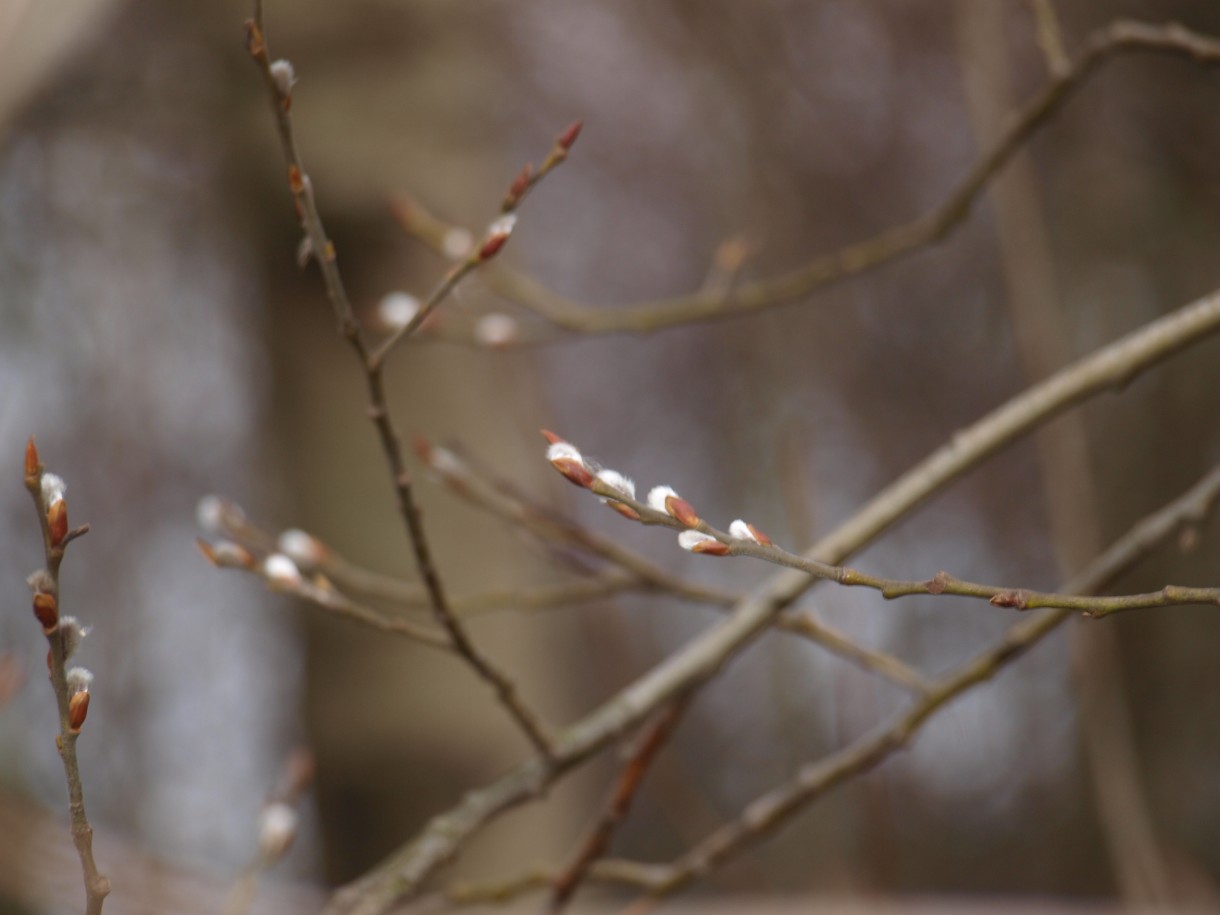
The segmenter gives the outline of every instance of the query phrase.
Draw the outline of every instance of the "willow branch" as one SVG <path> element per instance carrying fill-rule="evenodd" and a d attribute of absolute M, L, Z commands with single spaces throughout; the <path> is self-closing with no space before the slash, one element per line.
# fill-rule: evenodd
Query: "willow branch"
<path fill-rule="evenodd" d="M 1176 24 L 1156 25 L 1117 20 L 1088 36 L 1076 57 L 1068 59 L 1060 72 L 1052 72 L 1044 86 L 1008 117 L 1005 127 L 938 207 L 918 218 L 829 254 L 823 255 L 788 273 L 766 279 L 739 283 L 731 288 L 624 306 L 579 303 L 553 292 L 528 275 L 502 266 L 488 272 L 485 279 L 493 290 L 564 330 L 584 334 L 646 333 L 696 322 L 730 318 L 800 301 L 819 289 L 877 268 L 942 240 L 966 219 L 989 182 L 1004 169 L 1013 156 L 1107 61 L 1135 52 L 1152 53 L 1186 58 L 1206 67 L 1220 64 L 1220 42 Z M 402 208 L 398 214 L 406 229 L 438 249 L 445 227 L 432 217 L 413 217 L 414 208 Z M 536 343 L 562 339 L 543 335 Z"/>
<path fill-rule="evenodd" d="M 657 592 L 723 609 L 731 607 L 741 599 L 741 595 L 687 581 L 668 572 L 611 539 L 600 535 L 575 521 L 529 499 L 506 482 L 490 479 L 472 463 L 453 450 L 420 444 L 416 446 L 422 458 L 451 490 L 468 501 L 513 524 L 527 529 L 546 541 L 566 547 L 575 546 L 610 562 L 634 576 L 639 585 Z M 927 681 L 919 672 L 893 655 L 861 645 L 842 632 L 820 621 L 811 613 L 778 617 L 774 622 L 777 628 L 804 637 L 856 666 L 879 675 L 904 689 L 919 692 L 927 688 Z"/>
<path fill-rule="evenodd" d="M 325 915 L 380 915 L 397 902 L 417 895 L 428 877 L 458 854 L 465 842 L 499 815 L 541 793 L 557 779 L 646 718 L 653 709 L 710 678 L 749 644 L 817 580 L 801 570 L 787 570 L 776 575 L 746 597 L 725 617 L 559 736 L 552 767 L 533 759 L 484 788 L 468 793 L 457 806 L 429 821 L 419 835 L 366 874 L 336 893 Z M 1010 442 L 1092 394 L 1129 381 L 1155 363 L 1220 329 L 1220 294 L 1213 294 L 1128 334 L 1024 392 L 961 432 L 885 490 L 804 555 L 822 562 L 835 562 L 858 549 L 944 486 Z"/>
<path fill-rule="evenodd" d="M 368 413 L 375 426 L 393 482 L 399 513 L 406 527 L 417 569 L 431 601 L 432 613 L 456 651 L 479 677 L 491 686 L 499 700 L 536 750 L 546 758 L 551 755 L 551 741 L 544 724 L 519 696 L 516 684 L 475 645 L 465 628 L 449 607 L 444 587 L 434 561 L 413 490 L 413 482 L 404 460 L 400 437 L 389 413 L 384 382 L 384 351 L 372 351 L 363 338 L 341 278 L 334 247 L 327 236 L 316 206 L 311 182 L 302 165 L 291 118 L 291 66 L 285 61 L 271 62 L 262 23 L 262 2 L 256 0 L 253 17 L 247 24 L 247 47 L 267 86 L 288 171 L 289 184 L 314 257 L 318 263 L 330 302 L 338 319 L 341 333 L 349 341 L 364 371 L 368 398 Z M 495 254 L 490 237 L 471 257 L 484 261 Z M 499 238 L 499 245 L 503 245 L 506 235 Z"/>
<path fill-rule="evenodd" d="M 74 694 L 68 682 L 66 662 L 74 646 L 69 640 L 83 638 L 83 630 L 74 619 L 62 615 L 59 581 L 60 568 L 68 543 L 90 530 L 88 524 L 69 531 L 67 527 L 67 503 L 62 497 L 62 481 L 58 481 L 59 497 L 54 503 L 44 493 L 44 469 L 31 436 L 26 449 L 24 483 L 32 498 L 41 529 L 44 551 L 44 568 L 31 577 L 35 614 L 41 623 L 48 642 L 48 668 L 59 716 L 59 731 L 56 741 L 67 783 L 72 838 L 80 861 L 85 891 L 85 915 L 101 915 L 104 901 L 111 889 L 110 881 L 97 867 L 92 848 L 93 830 L 87 816 L 76 746 L 88 709 L 87 680 L 83 692 Z M 67 631 L 71 625 L 74 636 Z"/>
<path fill-rule="evenodd" d="M 932 692 L 914 702 L 889 723 L 842 750 L 801 768 L 793 779 L 751 802 L 737 819 L 721 827 L 670 865 L 641 864 L 629 861 L 602 861 L 592 869 L 594 879 L 638 886 L 654 896 L 667 895 L 704 876 L 750 844 L 773 832 L 791 817 L 836 786 L 857 775 L 867 772 L 897 751 L 909 746 L 924 723 L 937 711 L 970 688 L 988 680 L 1073 615 L 1068 609 L 1048 609 L 1015 625 L 986 650 L 936 681 Z M 1064 586 L 1064 591 L 1082 593 L 1098 591 L 1184 525 L 1193 524 L 1214 510 L 1220 498 L 1220 467 L 1215 468 L 1181 497 L 1136 524 L 1083 572 Z"/>
<path fill-rule="evenodd" d="M 687 707 L 689 696 L 675 699 L 640 738 L 621 771 L 615 788 L 603 812 L 580 846 L 573 860 L 555 880 L 547 910 L 552 915 L 563 911 L 595 863 L 608 848 L 615 832 L 626 818 L 633 800 L 651 764 L 679 724 Z"/>

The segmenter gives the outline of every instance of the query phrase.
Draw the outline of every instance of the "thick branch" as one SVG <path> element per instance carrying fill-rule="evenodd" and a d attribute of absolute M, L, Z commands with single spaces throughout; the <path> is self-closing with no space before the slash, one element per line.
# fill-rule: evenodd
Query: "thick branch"
<path fill-rule="evenodd" d="M 816 581 L 804 571 L 791 570 L 777 574 L 738 604 L 728 617 L 699 636 L 568 730 L 557 741 L 554 765 L 549 768 L 534 759 L 485 788 L 468 793 L 456 808 L 431 820 L 417 837 L 360 879 L 337 892 L 326 914 L 378 915 L 402 899 L 418 894 L 424 880 L 456 855 L 465 841 L 495 817 L 541 792 L 546 786 L 645 718 L 653 709 L 710 677 L 751 642 Z M 1093 393 L 1127 381 L 1166 357 L 1220 329 L 1220 294 L 1213 294 L 1135 331 L 1019 395 L 963 431 L 898 480 L 805 555 L 820 562 L 836 562 L 861 547 L 944 486 L 1010 442 Z M 1023 625 L 1034 625 L 1044 614 Z"/>

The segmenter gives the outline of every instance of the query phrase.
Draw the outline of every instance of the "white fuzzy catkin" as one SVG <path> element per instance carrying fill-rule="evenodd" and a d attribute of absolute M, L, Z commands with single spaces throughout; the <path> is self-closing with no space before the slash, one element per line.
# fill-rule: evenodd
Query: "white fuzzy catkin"
<path fill-rule="evenodd" d="M 647 505 L 656 511 L 663 513 L 668 513 L 666 505 L 667 498 L 672 497 L 679 498 L 676 492 L 672 487 L 664 485 L 660 485 L 652 488 L 649 493 L 647 499 Z"/>
<path fill-rule="evenodd" d="M 684 549 L 693 552 L 698 544 L 706 542 L 715 542 L 715 538 L 711 536 L 695 530 L 684 530 L 678 534 L 678 541 L 680 546 Z"/>
<path fill-rule="evenodd" d="M 297 566 L 290 557 L 281 553 L 273 553 L 264 559 L 263 568 L 264 574 L 269 581 L 275 584 L 283 586 L 295 586 L 301 582 L 301 575 Z"/>

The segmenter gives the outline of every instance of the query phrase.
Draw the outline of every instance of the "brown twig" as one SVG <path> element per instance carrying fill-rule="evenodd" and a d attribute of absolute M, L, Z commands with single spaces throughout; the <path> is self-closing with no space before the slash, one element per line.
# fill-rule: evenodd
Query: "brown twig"
<path fill-rule="evenodd" d="M 26 449 L 24 483 L 32 498 L 39 519 L 44 549 L 44 569 L 32 576 L 35 614 L 41 623 L 48 642 L 48 666 L 59 714 L 59 733 L 56 740 L 67 782 L 72 836 L 80 861 L 84 879 L 86 915 L 101 915 L 104 901 L 111 888 L 109 879 L 98 869 L 92 850 L 93 829 L 87 818 L 76 746 L 88 708 L 89 691 L 73 694 L 68 682 L 66 661 L 73 647 L 70 643 L 69 618 L 61 614 L 59 572 L 67 544 L 88 531 L 88 524 L 67 531 L 67 504 L 61 495 L 55 504 L 44 493 L 45 471 L 31 436 Z M 71 621 L 76 640 L 82 635 L 79 623 Z"/>
<path fill-rule="evenodd" d="M 429 821 L 417 837 L 360 878 L 336 892 L 325 915 L 379 915 L 400 900 L 417 895 L 424 881 L 456 855 L 466 841 L 499 815 L 529 799 L 646 717 L 653 709 L 712 676 L 747 646 L 816 581 L 804 571 L 789 570 L 779 573 L 738 603 L 728 616 L 670 656 L 666 660 L 569 728 L 557 739 L 554 765 L 548 767 L 533 759 L 480 790 L 468 794 L 457 806 Z M 953 437 L 951 441 L 902 476 L 804 555 L 824 562 L 837 562 L 859 549 L 950 482 L 1009 443 L 1091 394 L 1128 381 L 1166 357 L 1220 329 L 1220 294 L 1213 294 L 1143 327 L 1084 358 L 1044 382 L 1025 391 Z"/>
<path fill-rule="evenodd" d="M 895 752 L 909 746 L 924 722 L 942 707 L 973 686 L 986 681 L 1072 616 L 1071 610 L 1049 609 L 1013 626 L 991 646 L 937 681 L 932 692 L 916 701 L 889 723 L 836 753 L 801 768 L 791 780 L 751 802 L 737 819 L 723 826 L 671 864 L 659 865 L 610 860 L 597 863 L 592 876 L 599 881 L 626 883 L 646 890 L 652 896 L 667 895 L 703 876 L 748 845 L 773 832 L 790 817 L 836 786 L 875 767 Z M 1136 524 L 1078 577 L 1064 586 L 1065 591 L 1080 593 L 1099 590 L 1184 525 L 1193 523 L 1220 503 L 1220 467 L 1216 467 L 1181 497 Z"/>
<path fill-rule="evenodd" d="M 365 375 L 369 411 L 391 474 L 399 513 L 406 527 L 417 568 L 431 602 L 432 613 L 456 651 L 476 674 L 488 683 L 535 749 L 546 759 L 552 755 L 551 740 L 542 721 L 520 698 L 516 684 L 474 644 L 464 626 L 451 610 L 432 554 L 414 494 L 412 478 L 403 458 L 401 439 L 389 413 L 384 382 L 384 358 L 388 349 L 372 350 L 363 338 L 339 272 L 335 249 L 327 236 L 316 205 L 311 182 L 300 160 L 291 117 L 291 66 L 284 61 L 271 61 L 262 22 L 262 2 L 255 0 L 253 18 L 247 22 L 247 47 L 267 86 L 288 171 L 288 179 L 302 225 L 323 278 L 327 294 L 340 325 L 340 331 L 354 349 Z M 491 237 L 471 257 L 483 261 L 494 255 Z M 438 288 L 434 307 L 461 277 L 456 276 L 451 284 Z"/>
<path fill-rule="evenodd" d="M 1121 897 L 1130 904 L 1163 907 L 1172 902 L 1171 881 L 1156 835 L 1138 768 L 1122 683 L 1122 665 L 1114 627 L 1075 627 L 1071 634 L 1072 669 L 1084 755 L 1107 848 Z M 1033 158 L 1027 149 L 1017 153 L 1006 172 L 995 179 L 990 191 L 996 234 L 1018 357 L 1027 381 L 1037 381 L 1071 361 L 1072 350 L 1058 292 L 1051 243 Z M 1103 540 L 1098 519 L 1099 496 L 1084 418 L 1078 412 L 1061 418 L 1035 435 L 1044 509 L 1061 581 L 1071 577 L 1101 551 Z M 1003 129 L 1003 114 L 1012 107 L 1013 94 L 1008 34 L 1009 4 L 1004 0 L 958 0 L 955 16 L 966 101 L 974 130 L 981 143 L 991 142 Z M 1052 0 L 1031 0 L 1040 44 L 1050 73 L 1062 73 L 1068 64 Z"/>
<path fill-rule="evenodd" d="M 712 588 L 679 578 L 632 551 L 565 516 L 531 500 L 506 481 L 491 478 L 457 451 L 420 443 L 417 448 L 423 459 L 451 490 L 468 501 L 552 543 L 565 547 L 575 546 L 612 563 L 633 576 L 638 587 L 722 609 L 732 608 L 741 598 L 740 594 Z M 929 685 L 919 672 L 890 654 L 861 645 L 808 612 L 801 615 L 785 615 L 774 620 L 775 627 L 805 638 L 863 669 L 876 673 L 905 689 L 921 693 Z"/>
<path fill-rule="evenodd" d="M 284 856 L 295 841 L 298 824 L 298 807 L 313 780 L 315 765 L 313 754 L 305 748 L 295 748 L 286 758 L 276 785 L 269 794 L 259 815 L 257 849 L 238 877 L 226 900 L 224 915 L 246 915 L 252 907 L 260 877 Z"/>
<path fill-rule="evenodd" d="M 628 815 L 631 804 L 651 764 L 680 722 L 688 704 L 689 696 L 682 696 L 670 703 L 641 737 L 622 768 L 615 788 L 602 814 L 584 839 L 572 861 L 555 879 L 546 911 L 554 915 L 564 910 L 592 866 L 607 850 L 615 832 Z"/>
<path fill-rule="evenodd" d="M 1206 66 L 1220 65 L 1220 42 L 1175 24 L 1155 25 L 1118 20 L 1091 34 L 1061 73 L 1052 72 L 1045 85 L 1007 118 L 1005 128 L 937 208 L 913 221 L 886 230 L 871 238 L 819 257 L 790 272 L 767 279 L 739 283 L 731 288 L 630 305 L 613 307 L 580 303 L 555 293 L 530 276 L 502 265 L 488 272 L 485 280 L 493 290 L 564 330 L 582 334 L 646 333 L 696 322 L 729 318 L 799 301 L 819 289 L 869 271 L 940 241 L 965 220 L 989 182 L 1004 168 L 1018 149 L 1107 61 L 1127 53 L 1146 52 L 1184 57 Z M 399 214 L 406 229 L 435 247 L 445 227 L 434 219 L 413 221 L 410 210 Z M 550 342 L 564 338 L 545 334 L 533 342 Z"/>
<path fill-rule="evenodd" d="M 693 551 L 723 556 L 736 555 L 750 556 L 807 573 L 812 579 L 831 581 L 846 587 L 863 587 L 878 591 L 886 600 L 915 595 L 947 595 L 986 599 L 994 606 L 1024 610 L 1055 608 L 1078 611 L 1094 618 L 1129 610 L 1180 605 L 1203 604 L 1220 606 L 1220 587 L 1206 588 L 1169 585 L 1150 593 L 1112 596 L 1091 596 L 1069 593 L 1044 592 L 1021 588 L 1001 587 L 958 579 L 942 570 L 929 579 L 893 579 L 869 574 L 847 566 L 830 564 L 811 557 L 791 553 L 771 543 L 739 537 L 713 527 L 701 519 L 686 520 L 634 499 L 612 486 L 595 479 L 589 485 L 590 492 L 629 507 L 642 524 L 663 526 L 683 532 L 694 531 L 705 536 L 704 543 L 694 547 Z"/>

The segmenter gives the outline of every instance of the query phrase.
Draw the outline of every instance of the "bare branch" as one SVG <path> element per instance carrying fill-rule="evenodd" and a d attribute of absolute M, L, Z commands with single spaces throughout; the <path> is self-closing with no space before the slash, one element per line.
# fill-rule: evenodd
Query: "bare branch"
<path fill-rule="evenodd" d="M 601 857 L 609 846 L 614 833 L 627 816 L 633 799 L 650 765 L 680 722 L 686 709 L 689 697 L 679 697 L 670 704 L 640 738 L 620 773 L 618 782 L 601 816 L 580 846 L 575 858 L 555 880 L 547 909 L 553 915 L 563 911 L 596 860 Z"/>
<path fill-rule="evenodd" d="M 593 868 L 595 879 L 639 886 L 655 896 L 668 894 L 705 875 L 750 844 L 773 832 L 787 819 L 845 780 L 870 770 L 898 750 L 908 747 L 925 721 L 946 704 L 970 688 L 989 679 L 1072 616 L 1071 610 L 1047 610 L 1014 625 L 994 644 L 936 682 L 931 693 L 913 703 L 888 724 L 830 756 L 802 767 L 793 779 L 751 802 L 737 819 L 726 824 L 668 866 L 604 860 Z M 1220 467 L 1216 468 L 1178 499 L 1137 523 L 1081 574 L 1063 587 L 1066 592 L 1084 593 L 1103 589 L 1115 576 L 1148 553 L 1180 527 L 1213 510 L 1220 499 Z"/>
<path fill-rule="evenodd" d="M 111 889 L 110 881 L 97 867 L 92 848 L 93 829 L 87 817 L 76 745 L 88 712 L 90 674 L 82 668 L 75 668 L 70 676 L 65 664 L 85 632 L 78 620 L 62 614 L 59 573 L 67 544 L 88 530 L 87 524 L 71 532 L 67 528 L 67 503 L 63 496 L 63 480 L 46 473 L 32 436 L 25 451 L 24 482 L 33 500 L 42 533 L 44 549 L 44 568 L 30 576 L 34 614 L 41 624 L 48 643 L 48 666 L 59 714 L 59 731 L 56 740 L 67 783 L 72 836 L 82 868 L 85 892 L 85 915 L 101 915 L 104 901 Z"/>
<path fill-rule="evenodd" d="M 394 486 L 399 512 L 405 524 L 419 574 L 430 597 L 433 614 L 457 652 L 472 670 L 488 683 L 535 749 L 548 759 L 552 751 L 548 731 L 535 713 L 520 698 L 516 684 L 473 643 L 465 628 L 451 610 L 424 529 L 422 518 L 414 497 L 412 479 L 402 454 L 401 439 L 389 413 L 384 383 L 384 351 L 372 351 L 364 341 L 339 273 L 335 249 L 327 236 L 314 199 L 312 184 L 302 165 L 291 120 L 291 79 L 278 78 L 276 71 L 292 73 L 286 61 L 271 62 L 261 17 L 261 3 L 255 2 L 253 18 L 247 23 L 247 46 L 267 85 L 288 170 L 289 185 L 313 254 L 319 265 L 331 304 L 339 320 L 341 332 L 354 349 L 364 371 L 368 395 L 368 412 L 375 426 Z M 481 263 L 494 255 L 491 236 L 471 257 Z"/>
<path fill-rule="evenodd" d="M 937 208 L 915 220 L 883 231 L 872 238 L 815 258 L 803 266 L 779 276 L 663 300 L 620 306 L 580 303 L 557 294 L 530 276 L 500 265 L 485 276 L 492 289 L 565 331 L 583 334 L 646 333 L 696 322 L 731 318 L 802 300 L 817 290 L 877 268 L 940 241 L 965 220 L 984 189 L 1032 135 L 1052 117 L 1073 94 L 1109 60 L 1131 53 L 1146 52 L 1187 58 L 1205 67 L 1220 64 L 1220 42 L 1176 24 L 1156 25 L 1117 20 L 1092 34 L 1062 73 L 1053 73 L 1045 85 L 1007 119 L 1005 128 Z M 408 207 L 398 213 L 406 229 L 437 249 L 446 227 L 432 216 L 415 218 L 416 210 Z M 533 342 L 550 343 L 563 337 L 543 333 Z"/>
<path fill-rule="evenodd" d="M 742 600 L 729 615 L 560 735 L 552 767 L 534 759 L 482 789 L 469 793 L 455 808 L 430 820 L 418 836 L 362 877 L 337 892 L 325 914 L 378 915 L 402 899 L 417 895 L 426 879 L 458 853 L 464 842 L 497 816 L 543 791 L 546 786 L 645 718 L 652 709 L 708 679 L 748 645 L 815 582 L 805 571 L 789 570 L 778 574 Z M 834 562 L 857 550 L 931 495 L 1005 445 L 1092 394 L 1127 381 L 1166 357 L 1220 329 L 1220 294 L 1213 294 L 1135 331 L 1020 394 L 964 431 L 899 479 L 804 555 L 819 562 Z M 1048 617 L 1044 612 L 1021 625 L 1030 628 Z"/>

